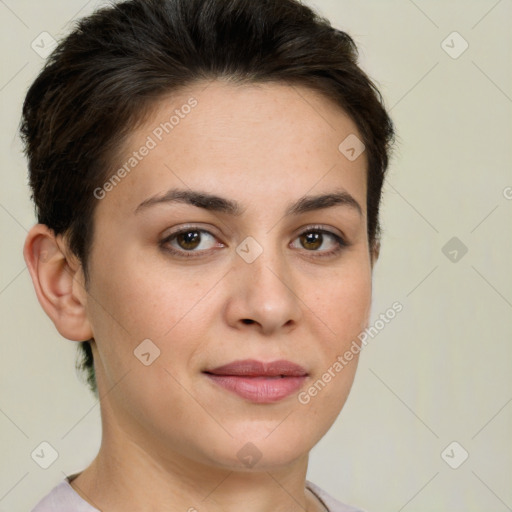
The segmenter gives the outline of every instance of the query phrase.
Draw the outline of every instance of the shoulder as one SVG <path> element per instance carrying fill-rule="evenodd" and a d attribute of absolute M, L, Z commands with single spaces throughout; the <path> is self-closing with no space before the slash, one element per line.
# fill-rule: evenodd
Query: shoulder
<path fill-rule="evenodd" d="M 71 486 L 67 478 L 66 478 L 57 485 L 35 505 L 31 512 L 99 512 L 99 511 L 83 499 Z"/>
<path fill-rule="evenodd" d="M 361 509 L 352 507 L 348 505 L 342 503 L 333 497 L 315 484 L 307 480 L 306 481 L 306 487 L 312 491 L 323 503 L 325 505 L 329 512 L 365 512 Z"/>

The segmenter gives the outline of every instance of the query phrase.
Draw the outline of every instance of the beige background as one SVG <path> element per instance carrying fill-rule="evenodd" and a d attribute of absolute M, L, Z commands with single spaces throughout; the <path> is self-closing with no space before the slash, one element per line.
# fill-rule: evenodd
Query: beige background
<path fill-rule="evenodd" d="M 399 146 L 391 166 L 383 204 L 383 250 L 375 272 L 373 320 L 399 300 L 405 309 L 365 347 L 352 394 L 337 422 L 312 453 L 308 478 L 341 500 L 375 511 L 512 511 L 512 441 L 512 319 L 512 228 L 512 171 L 512 71 L 511 0 L 448 1 L 316 0 L 311 2 L 338 27 L 349 32 L 359 45 L 362 65 L 379 85 L 398 128 Z M 24 94 L 44 62 L 30 44 L 43 30 L 58 38 L 68 32 L 71 20 L 91 12 L 101 2 L 4 0 L 0 1 L 2 64 L 0 95 L 2 121 L 0 213 L 1 241 L 0 308 L 2 338 L 0 416 L 1 448 L 0 511 L 26 511 L 63 477 L 84 468 L 97 452 L 100 440 L 99 405 L 74 373 L 75 344 L 60 337 L 38 304 L 21 254 L 25 235 L 35 220 L 26 181 L 26 166 L 16 132 Z M 58 459 L 45 471 L 32 460 L 31 452 L 45 440 L 58 451 Z M 469 252 L 450 255 L 443 246 L 455 236 Z M 464 449 L 470 456 L 457 470 L 448 466 L 460 463 Z M 467 50 L 454 59 L 466 40 Z"/>

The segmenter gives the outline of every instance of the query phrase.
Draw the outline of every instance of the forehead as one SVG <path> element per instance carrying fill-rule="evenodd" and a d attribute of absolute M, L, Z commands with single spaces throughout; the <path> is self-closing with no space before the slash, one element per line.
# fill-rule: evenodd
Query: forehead
<path fill-rule="evenodd" d="M 142 125 L 132 132 L 115 162 L 110 177 L 116 182 L 98 208 L 104 208 L 108 205 L 118 213 L 126 214 L 126 208 L 133 209 L 149 195 L 164 192 L 172 186 L 206 189 L 251 200 L 257 200 L 258 192 L 264 192 L 268 198 L 289 195 L 301 196 L 316 186 L 325 188 L 342 186 L 351 190 L 364 206 L 366 193 L 366 154 L 351 162 L 340 150 L 340 145 L 347 137 L 360 136 L 355 124 L 347 114 L 332 101 L 319 93 L 303 87 L 278 83 L 236 85 L 215 81 L 196 84 L 158 101 Z M 121 179 L 114 178 L 121 168 Z"/>

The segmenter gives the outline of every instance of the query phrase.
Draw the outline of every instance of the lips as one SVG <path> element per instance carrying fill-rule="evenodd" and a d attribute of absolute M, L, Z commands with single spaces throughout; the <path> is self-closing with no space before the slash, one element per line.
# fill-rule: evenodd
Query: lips
<path fill-rule="evenodd" d="M 249 401 L 257 403 L 272 403 L 283 399 L 300 389 L 308 375 L 304 368 L 294 363 L 284 360 L 279 360 L 267 363 L 254 360 L 239 360 L 204 372 L 211 381 L 222 388 Z"/>
<path fill-rule="evenodd" d="M 307 375 L 306 369 L 296 364 L 286 360 L 278 360 L 267 363 L 255 360 L 241 360 L 234 361 L 225 365 L 206 371 L 206 373 L 217 375 L 255 377 L 302 377 Z"/>

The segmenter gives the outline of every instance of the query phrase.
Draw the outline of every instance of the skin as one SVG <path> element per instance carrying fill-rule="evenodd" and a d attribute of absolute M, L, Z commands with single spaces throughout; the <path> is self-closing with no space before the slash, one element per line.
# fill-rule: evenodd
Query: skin
<path fill-rule="evenodd" d="M 309 452 L 329 429 L 345 403 L 354 378 L 358 355 L 307 404 L 300 404 L 296 393 L 273 404 L 255 404 L 217 386 L 201 372 L 237 359 L 290 360 L 306 368 L 309 374 L 302 390 L 309 388 L 347 349 L 369 322 L 372 268 L 379 253 L 369 247 L 366 228 L 366 154 L 350 162 L 337 148 L 349 134 L 359 135 L 355 124 L 338 106 L 312 90 L 284 84 L 236 86 L 217 81 L 195 85 L 158 103 L 147 122 L 132 133 L 117 166 L 143 145 L 154 129 L 192 96 L 199 104 L 118 184 L 98 202 L 94 216 L 95 233 L 89 263 L 90 280 L 86 288 L 81 264 L 68 249 L 66 236 L 56 236 L 43 224 L 32 227 L 23 250 L 41 305 L 64 337 L 78 341 L 94 337 L 93 349 L 101 407 L 103 435 L 99 453 L 90 466 L 71 482 L 74 489 L 97 509 L 114 512 L 128 509 L 174 511 L 194 509 L 214 512 L 238 510 L 242 502 L 246 512 L 324 510 L 320 502 L 304 488 Z M 178 202 L 157 204 L 134 212 L 139 203 L 177 187 L 208 192 L 239 202 L 243 212 L 236 216 Z M 285 217 L 286 208 L 305 195 L 329 194 L 335 189 L 347 192 L 360 206 L 362 212 L 343 204 Z M 192 249 L 199 257 L 183 258 L 164 250 L 170 246 L 184 254 L 189 247 L 182 239 L 160 244 L 170 233 L 190 224 L 201 230 L 201 244 Z M 321 257 L 337 246 L 335 239 L 326 233 L 321 243 L 307 243 L 299 235 L 315 225 L 344 237 L 348 245 L 336 254 Z M 134 354 L 134 349 L 148 337 L 160 350 L 160 356 L 147 367 Z M 264 251 L 250 264 L 240 257 L 235 249 L 248 236 L 252 236 Z M 248 441 L 255 445 L 262 458 L 250 468 L 236 454 Z"/>

